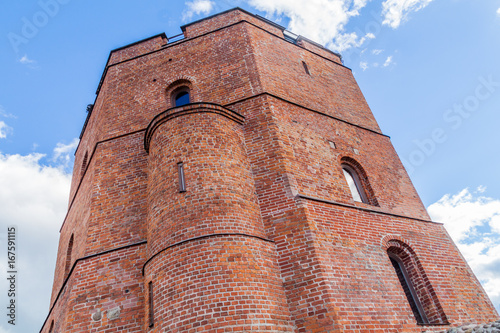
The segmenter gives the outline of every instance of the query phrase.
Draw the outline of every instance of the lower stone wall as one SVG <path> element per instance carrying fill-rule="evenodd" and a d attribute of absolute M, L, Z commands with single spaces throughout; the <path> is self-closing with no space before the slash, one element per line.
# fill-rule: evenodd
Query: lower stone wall
<path fill-rule="evenodd" d="M 442 333 L 500 333 L 500 320 L 498 321 L 486 324 L 473 324 L 467 325 L 460 327 L 455 328 L 451 328 L 447 330 L 442 331 Z"/>

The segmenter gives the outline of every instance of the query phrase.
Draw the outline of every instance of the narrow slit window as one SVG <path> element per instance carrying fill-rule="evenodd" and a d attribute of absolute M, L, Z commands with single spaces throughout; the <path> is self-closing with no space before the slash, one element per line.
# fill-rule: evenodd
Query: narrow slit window
<path fill-rule="evenodd" d="M 88 156 L 88 152 L 86 152 L 84 156 L 81 168 L 81 172 L 80 175 L 82 177 L 84 174 L 87 166 Z"/>
<path fill-rule="evenodd" d="M 182 162 L 181 162 L 177 164 L 178 168 L 179 184 L 179 192 L 186 192 L 186 187 L 184 171 L 184 166 Z"/>
<path fill-rule="evenodd" d="M 149 325 L 150 327 L 154 326 L 154 309 L 153 290 L 153 284 L 151 280 L 148 284 L 149 298 Z"/>
<path fill-rule="evenodd" d="M 52 320 L 50 325 L 49 332 L 49 333 L 53 333 L 54 325 L 54 320 Z"/>
<path fill-rule="evenodd" d="M 310 75 L 310 72 L 308 67 L 306 63 L 307 62 L 302 61 L 302 64 L 304 68 L 306 74 Z"/>
<path fill-rule="evenodd" d="M 358 178 L 357 174 L 350 168 L 346 166 L 343 166 L 342 169 L 347 183 L 354 201 L 367 203 L 367 201 Z"/>
<path fill-rule="evenodd" d="M 70 270 L 71 264 L 72 254 L 72 250 L 73 246 L 74 238 L 73 234 L 72 234 L 69 241 L 67 251 L 65 267 L 65 279 L 68 275 Z"/>

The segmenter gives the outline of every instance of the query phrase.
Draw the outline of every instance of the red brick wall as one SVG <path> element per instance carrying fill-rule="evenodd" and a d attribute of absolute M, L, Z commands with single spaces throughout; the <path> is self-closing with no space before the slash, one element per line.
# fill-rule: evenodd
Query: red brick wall
<path fill-rule="evenodd" d="M 146 239 L 146 228 L 145 223 L 147 207 L 146 202 L 147 174 L 147 156 L 143 146 L 144 131 L 142 131 L 99 144 L 95 158 L 95 168 L 91 200 L 91 217 L 87 225 L 87 234 L 85 255 L 90 255 L 111 249 L 135 243 Z"/>
<path fill-rule="evenodd" d="M 246 116 L 245 138 L 255 180 L 261 211 L 268 236 L 276 242 L 278 258 L 291 313 L 299 332 L 328 332 L 333 331 L 360 332 L 420 332 L 424 327 L 418 326 L 390 262 L 383 241 L 388 237 L 401 237 L 408 240 L 416 254 L 431 285 L 437 304 L 441 306 L 448 321 L 458 325 L 465 322 L 487 322 L 499 318 L 491 303 L 441 225 L 425 221 L 428 216 L 387 137 L 336 120 L 286 103 L 273 97 L 263 95 L 231 107 Z M 339 164 L 343 156 L 350 156 L 360 162 L 367 174 L 380 207 L 353 202 Z M 471 274 L 469 279 L 454 279 L 450 273 L 458 270 Z M 443 326 L 427 326 L 427 330 L 440 330 Z M 299 194 L 317 198 L 318 200 L 301 199 Z M 457 301 L 471 308 L 464 311 Z M 336 148 L 331 147 L 327 140 L 333 140 Z M 394 215 L 402 215 L 418 219 L 398 217 Z M 481 296 L 471 297 L 472 293 Z"/>
<path fill-rule="evenodd" d="M 278 268 L 276 264 L 275 248 L 273 243 L 252 237 L 233 235 L 210 237 L 183 243 L 165 250 L 147 264 L 145 274 L 145 286 L 152 280 L 154 293 L 154 328 L 148 330 L 149 317 L 144 318 L 144 332 L 246 332 L 250 331 L 261 332 L 293 332 L 294 328 L 286 302 Z"/>
<path fill-rule="evenodd" d="M 63 284 L 65 277 L 65 271 L 66 255 L 69 241 L 72 234 L 74 238 L 74 242 L 72 252 L 71 264 L 72 266 L 76 259 L 85 256 L 85 252 L 88 220 L 90 219 L 92 183 L 95 167 L 94 160 L 90 160 L 87 170 L 83 178 L 82 183 L 73 203 L 71 205 L 61 229 L 60 234 L 59 245 L 51 299 L 51 305 L 52 305 Z M 78 169 L 74 172 L 73 180 L 80 178 Z"/>
<path fill-rule="evenodd" d="M 144 224 L 146 217 L 147 155 L 143 147 L 144 131 L 101 143 L 97 145 L 93 154 L 89 156 L 89 165 L 84 175 L 74 201 L 62 226 L 52 296 L 52 302 L 64 281 L 66 256 L 70 236 L 74 234 L 74 243 L 72 253 L 72 263 L 78 258 L 141 241 L 146 239 L 146 228 Z M 73 179 L 80 179 L 80 171 L 76 167 Z"/>
<path fill-rule="evenodd" d="M 142 265 L 145 260 L 145 245 L 130 247 L 79 261 L 75 267 L 57 302 L 49 315 L 41 332 L 48 333 L 52 319 L 54 323 L 54 332 L 140 332 L 143 324 L 144 310 L 143 285 L 143 278 L 141 272 Z M 119 316 L 113 319 L 108 317 L 111 309 L 119 308 Z M 92 316 L 100 310 L 102 318 L 95 321 Z"/>
<path fill-rule="evenodd" d="M 261 81 L 264 91 L 301 105 L 342 119 L 349 122 L 380 132 L 379 128 L 352 74 L 351 70 L 333 61 L 321 57 L 303 48 L 273 36 L 255 27 L 249 27 L 249 32 L 254 50 Z M 308 65 L 310 76 L 305 72 L 302 61 Z"/>
<path fill-rule="evenodd" d="M 127 60 L 146 53 L 156 50 L 160 49 L 164 45 L 168 43 L 165 35 L 159 35 L 136 43 L 132 45 L 113 51 L 110 56 L 107 66 L 123 61 Z"/>
<path fill-rule="evenodd" d="M 339 328 L 336 324 L 336 314 L 334 310 L 334 302 L 327 293 L 319 259 L 315 253 L 318 246 L 314 238 L 314 231 L 311 227 L 304 210 L 295 200 L 297 190 L 285 147 L 281 141 L 280 134 L 281 130 L 272 111 L 270 98 L 264 95 L 239 104 L 232 107 L 246 116 L 245 135 L 247 150 L 255 181 L 261 212 L 268 236 L 276 242 L 278 260 L 290 311 L 294 320 L 298 332 L 321 332 L 327 330 L 334 331 Z"/>
<path fill-rule="evenodd" d="M 148 197 L 148 255 L 152 256 L 166 247 L 180 241 L 195 237 L 217 233 L 241 233 L 265 237 L 259 209 L 245 151 L 243 133 L 241 124 L 220 114 L 208 106 L 200 106 L 195 108 L 187 107 L 176 109 L 175 113 L 166 115 L 173 117 L 161 123 L 151 134 L 151 142 L 149 154 Z M 183 162 L 187 192 L 179 193 L 178 162 Z"/>
<path fill-rule="evenodd" d="M 280 276 L 274 254 L 274 244 L 262 239 L 265 235 L 252 179 L 245 150 L 242 123 L 244 119 L 223 108 L 206 105 L 195 105 L 178 108 L 163 114 L 154 122 L 146 137 L 149 145 L 148 226 L 148 255 L 150 259 L 146 266 L 146 283 L 152 282 L 156 293 L 154 298 L 155 332 L 191 332 L 225 330 L 289 331 L 293 329 L 281 284 Z M 178 162 L 184 163 L 186 192 L 179 193 Z M 210 237 L 175 245 L 187 239 L 215 235 Z"/>
<path fill-rule="evenodd" d="M 415 325 L 415 319 L 387 255 L 387 242 L 391 239 L 401 240 L 413 249 L 425 273 L 438 301 L 450 323 L 457 325 L 467 322 L 491 322 L 499 317 L 475 277 L 464 280 L 458 280 L 452 274 L 457 270 L 463 271 L 472 276 L 470 269 L 440 224 L 430 223 L 360 211 L 354 208 L 348 208 L 309 200 L 305 200 L 308 214 L 318 231 L 317 236 L 320 244 L 318 256 L 322 258 L 328 284 L 329 292 L 336 300 L 340 322 L 345 328 L 353 329 L 355 325 L 367 330 L 376 328 L 381 332 L 399 332 L 404 329 L 409 331 L 420 332 L 423 328 Z M 455 303 L 460 300 L 467 303 L 468 309 L 466 313 Z M 455 287 L 458 285 L 467 285 L 465 293 Z M 470 298 L 472 289 L 476 295 Z"/>
<path fill-rule="evenodd" d="M 400 161 L 388 137 L 338 121 L 327 116 L 302 109 L 289 103 L 270 97 L 269 101 L 272 108 L 272 114 L 277 118 L 279 129 L 279 137 L 287 154 L 287 161 L 290 165 L 290 171 L 296 184 L 296 191 L 301 194 L 369 208 L 422 219 L 429 219 L 428 215 Z M 341 166 L 341 159 L 347 156 L 359 163 L 366 173 L 374 196 L 377 200 L 379 207 L 361 203 L 354 202 L 344 177 Z M 335 144 L 333 149 L 330 141 Z"/>

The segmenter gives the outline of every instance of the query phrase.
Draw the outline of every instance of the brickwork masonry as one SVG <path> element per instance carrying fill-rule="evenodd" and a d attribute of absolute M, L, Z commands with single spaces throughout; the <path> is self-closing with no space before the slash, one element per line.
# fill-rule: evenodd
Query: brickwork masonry
<path fill-rule="evenodd" d="M 452 328 L 471 323 L 486 323 L 500 319 L 480 284 L 441 224 L 431 221 L 387 135 L 381 131 L 349 68 L 343 65 L 339 56 L 304 38 L 285 38 L 283 27 L 238 8 L 183 26 L 183 38 L 170 42 L 163 33 L 112 51 L 99 85 L 96 100 L 86 119 L 76 154 L 68 212 L 61 228 L 50 310 L 41 333 L 124 332 L 212 333 L 227 332 L 348 333 L 497 332 L 498 322 L 489 326 Z M 344 174 L 351 171 L 360 198 L 356 200 Z M 179 91 L 189 100 L 177 106 Z"/>

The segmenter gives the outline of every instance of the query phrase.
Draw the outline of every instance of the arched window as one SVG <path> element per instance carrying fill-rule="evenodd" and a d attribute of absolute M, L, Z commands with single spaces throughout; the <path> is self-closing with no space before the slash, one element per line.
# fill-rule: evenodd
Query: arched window
<path fill-rule="evenodd" d="M 387 253 L 400 285 L 416 320 L 420 324 L 447 324 L 448 322 L 434 290 L 423 268 L 414 251 L 407 245 L 398 240 L 392 240 L 388 242 Z"/>
<path fill-rule="evenodd" d="M 186 77 L 182 77 L 173 81 L 166 87 L 165 92 L 165 96 L 167 100 L 167 105 L 170 107 L 177 107 L 186 105 L 192 103 L 196 101 L 196 97 L 195 90 L 190 78 Z"/>
<path fill-rule="evenodd" d="M 65 266 L 65 278 L 68 276 L 71 264 L 72 254 L 72 250 L 73 246 L 74 238 L 73 234 L 72 234 L 69 241 L 67 250 Z"/>
<path fill-rule="evenodd" d="M 173 92 L 172 97 L 172 105 L 175 107 L 182 106 L 190 103 L 190 97 L 189 88 L 187 87 L 180 87 Z"/>
<path fill-rule="evenodd" d="M 368 203 L 366 196 L 364 193 L 360 180 L 355 170 L 347 165 L 342 165 L 343 173 L 349 188 L 354 201 Z"/>
<path fill-rule="evenodd" d="M 368 176 L 360 164 L 355 160 L 349 157 L 343 157 L 341 160 L 341 166 L 344 177 L 350 191 L 352 197 L 354 201 L 368 204 L 376 206 L 379 206 L 378 202 L 375 196 L 372 188 L 368 180 Z"/>

